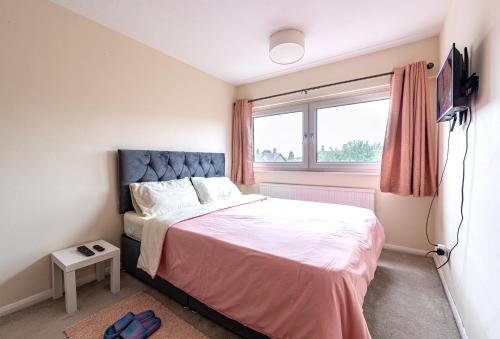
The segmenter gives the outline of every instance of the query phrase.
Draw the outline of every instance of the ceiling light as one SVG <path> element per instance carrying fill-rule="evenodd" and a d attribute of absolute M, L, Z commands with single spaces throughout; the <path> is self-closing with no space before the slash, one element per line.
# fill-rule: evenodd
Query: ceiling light
<path fill-rule="evenodd" d="M 286 29 L 274 33 L 270 37 L 269 54 L 272 61 L 280 65 L 292 64 L 301 60 L 305 52 L 305 41 L 303 32 L 295 29 Z"/>

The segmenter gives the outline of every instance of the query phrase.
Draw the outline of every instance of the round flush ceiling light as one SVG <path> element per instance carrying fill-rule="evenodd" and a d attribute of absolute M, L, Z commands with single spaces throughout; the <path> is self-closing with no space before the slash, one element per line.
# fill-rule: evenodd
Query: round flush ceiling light
<path fill-rule="evenodd" d="M 287 29 L 276 32 L 270 36 L 269 52 L 270 58 L 275 63 L 284 65 L 298 62 L 304 56 L 305 50 L 305 41 L 303 32 L 295 29 Z"/>

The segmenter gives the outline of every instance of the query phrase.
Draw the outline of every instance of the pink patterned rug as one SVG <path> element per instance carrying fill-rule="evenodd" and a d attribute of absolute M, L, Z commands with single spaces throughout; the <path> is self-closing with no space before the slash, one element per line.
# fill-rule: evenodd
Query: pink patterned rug
<path fill-rule="evenodd" d="M 65 329 L 64 332 L 69 339 L 102 339 L 105 329 L 128 312 L 130 311 L 136 314 L 149 309 L 153 310 L 156 316 L 160 318 L 162 322 L 161 327 L 149 338 L 180 339 L 208 339 L 208 337 L 201 333 L 191 325 L 180 318 L 158 301 L 148 294 L 141 292 L 121 301 L 107 308 L 101 310 L 93 314 L 73 325 Z"/>

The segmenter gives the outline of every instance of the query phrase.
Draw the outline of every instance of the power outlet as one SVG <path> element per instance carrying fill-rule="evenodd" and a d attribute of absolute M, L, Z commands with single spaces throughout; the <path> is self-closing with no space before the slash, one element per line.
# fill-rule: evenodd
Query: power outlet
<path fill-rule="evenodd" d="M 439 256 L 447 256 L 448 254 L 448 250 L 446 246 L 442 244 L 437 244 L 435 247 L 436 254 Z"/>

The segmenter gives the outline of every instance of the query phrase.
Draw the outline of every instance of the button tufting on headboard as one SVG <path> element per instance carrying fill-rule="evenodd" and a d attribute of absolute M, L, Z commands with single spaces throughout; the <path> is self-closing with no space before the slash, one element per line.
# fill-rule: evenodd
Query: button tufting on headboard
<path fill-rule="evenodd" d="M 173 152 L 167 151 L 127 150 L 118 150 L 119 172 L 119 209 L 120 213 L 125 213 L 126 211 L 133 210 L 129 188 L 129 184 L 137 182 L 154 181 L 165 181 L 195 176 L 206 177 L 224 176 L 225 170 L 225 157 L 224 153 Z"/>

